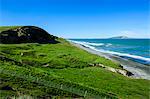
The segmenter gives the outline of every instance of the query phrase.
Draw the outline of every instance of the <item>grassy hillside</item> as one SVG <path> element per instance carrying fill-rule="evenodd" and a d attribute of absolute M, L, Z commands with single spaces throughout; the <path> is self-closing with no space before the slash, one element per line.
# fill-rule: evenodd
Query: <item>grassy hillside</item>
<path fill-rule="evenodd" d="M 138 79 L 133 79 L 111 72 L 99 67 L 93 67 L 88 64 L 95 63 L 99 63 L 116 68 L 120 68 L 118 64 L 99 56 L 93 55 L 81 49 L 75 47 L 65 40 L 60 38 L 56 39 L 61 43 L 53 44 L 40 44 L 36 43 L 16 44 L 0 44 L 0 85 L 0 90 L 1 94 L 0 94 L 2 98 L 15 97 L 24 97 L 41 98 L 45 97 L 60 98 L 68 97 L 81 98 L 104 98 L 135 99 L 149 99 L 149 87 L 150 81 L 146 80 Z"/>
<path fill-rule="evenodd" d="M 5 31 L 11 29 L 15 29 L 23 26 L 0 26 L 0 32 L 3 31 Z"/>
<path fill-rule="evenodd" d="M 41 44 L 48 43 L 59 43 L 54 39 L 58 37 L 51 35 L 46 31 L 41 28 L 34 26 L 10 26 L 12 27 L 6 26 L 2 26 L 4 27 L 0 27 L 0 44 L 13 44 L 28 43 L 43 43 Z"/>

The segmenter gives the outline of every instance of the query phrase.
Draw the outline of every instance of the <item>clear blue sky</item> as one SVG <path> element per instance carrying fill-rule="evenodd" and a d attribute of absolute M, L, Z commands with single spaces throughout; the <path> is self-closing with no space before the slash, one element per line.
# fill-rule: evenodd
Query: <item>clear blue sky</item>
<path fill-rule="evenodd" d="M 50 33 L 57 36 L 61 37 L 70 38 L 105 38 L 113 36 L 117 36 L 122 35 L 132 37 L 144 38 L 148 37 L 150 32 L 148 29 L 149 15 L 148 17 L 149 11 L 149 0 L 0 0 L 0 25 L 33 25 L 41 27 L 45 29 Z"/>

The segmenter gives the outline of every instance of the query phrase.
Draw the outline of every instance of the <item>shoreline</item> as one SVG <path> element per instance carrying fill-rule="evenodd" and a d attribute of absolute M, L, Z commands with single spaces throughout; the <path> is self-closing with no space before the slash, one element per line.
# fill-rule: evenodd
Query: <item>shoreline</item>
<path fill-rule="evenodd" d="M 97 50 L 92 49 L 84 45 L 70 41 L 69 42 L 75 46 L 84 50 L 92 54 L 93 54 L 106 58 L 118 63 L 122 66 L 124 67 L 122 68 L 132 73 L 133 74 L 135 75 L 129 76 L 130 77 L 138 79 L 145 79 L 150 80 L 150 72 L 149 74 L 150 67 L 146 65 L 132 61 L 133 60 L 126 59 L 119 56 L 107 53 L 101 52 Z"/>

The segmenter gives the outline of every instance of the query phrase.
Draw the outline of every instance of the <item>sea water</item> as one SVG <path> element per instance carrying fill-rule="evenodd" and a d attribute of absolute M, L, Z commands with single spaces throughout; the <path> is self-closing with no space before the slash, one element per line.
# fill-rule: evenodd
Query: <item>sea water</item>
<path fill-rule="evenodd" d="M 85 46 L 95 50 L 97 50 L 101 52 L 108 53 L 115 55 L 117 55 L 124 58 L 144 64 L 150 65 L 150 39 L 69 39 L 73 42 L 78 43 Z"/>

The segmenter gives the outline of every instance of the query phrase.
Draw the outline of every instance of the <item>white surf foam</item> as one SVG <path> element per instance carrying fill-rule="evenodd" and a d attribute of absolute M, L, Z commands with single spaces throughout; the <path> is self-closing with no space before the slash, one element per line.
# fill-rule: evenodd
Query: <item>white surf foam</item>
<path fill-rule="evenodd" d="M 111 45 L 113 44 L 109 43 L 104 46 L 108 47 L 113 46 Z"/>
<path fill-rule="evenodd" d="M 141 56 L 133 55 L 125 53 L 122 53 L 111 51 L 106 50 L 108 51 L 99 50 L 101 51 L 112 54 L 122 56 L 130 57 L 136 59 L 143 60 L 149 62 L 150 62 L 150 58 L 146 58 Z"/>
<path fill-rule="evenodd" d="M 81 41 L 76 41 L 70 40 L 68 41 L 72 41 L 72 42 L 84 45 L 88 45 L 97 46 L 103 46 L 105 44 L 101 43 L 93 43 Z"/>
<path fill-rule="evenodd" d="M 126 56 L 126 57 L 129 57 L 134 59 L 138 59 L 139 60 L 145 61 L 146 63 L 150 63 L 150 58 L 146 58 L 141 56 L 137 56 L 137 55 L 131 55 L 131 54 L 127 54 L 127 53 L 120 53 L 120 52 L 108 51 L 108 50 L 97 49 L 95 48 L 96 47 L 90 46 L 91 44 L 93 44 L 93 43 L 88 43 L 88 42 L 73 41 L 73 40 L 68 40 L 75 43 L 80 44 L 86 47 L 87 47 L 96 51 L 103 52 L 103 53 L 109 53 L 109 54 L 118 55 L 118 56 Z M 105 45 L 102 43 L 103 45 Z M 110 46 L 111 44 L 109 45 Z M 94 43 L 95 44 L 95 43 Z"/>

